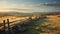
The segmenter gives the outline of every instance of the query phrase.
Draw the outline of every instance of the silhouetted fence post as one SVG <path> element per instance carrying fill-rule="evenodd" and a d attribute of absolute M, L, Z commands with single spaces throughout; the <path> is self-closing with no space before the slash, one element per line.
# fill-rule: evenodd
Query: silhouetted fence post
<path fill-rule="evenodd" d="M 32 25 L 33 21 L 31 15 L 29 18 L 29 23 L 27 24 Z"/>
<path fill-rule="evenodd" d="M 3 27 L 4 25 L 4 33 L 5 31 L 5 27 L 6 29 L 5 24 L 5 20 L 3 20 L 3 25 L 4 23 Z"/>
<path fill-rule="evenodd" d="M 32 17 L 29 17 L 29 20 L 32 21 Z"/>
<path fill-rule="evenodd" d="M 10 34 L 10 28 L 9 23 L 9 19 L 7 19 L 8 27 L 8 34 Z"/>
<path fill-rule="evenodd" d="M 36 16 L 35 19 L 36 20 L 39 18 Z"/>
<path fill-rule="evenodd" d="M 5 24 L 5 20 L 3 20 L 3 32 L 2 30 L 1 34 L 6 34 L 6 32 L 5 28 L 6 28 Z"/>

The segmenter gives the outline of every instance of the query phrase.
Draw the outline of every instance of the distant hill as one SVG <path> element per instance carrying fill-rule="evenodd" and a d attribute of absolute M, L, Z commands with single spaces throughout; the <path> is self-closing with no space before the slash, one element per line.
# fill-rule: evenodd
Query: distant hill
<path fill-rule="evenodd" d="M 29 15 L 33 15 L 44 14 L 50 14 L 48 15 L 55 14 L 60 14 L 60 12 L 43 12 L 45 13 L 41 12 L 43 13 L 39 12 L 27 13 L 15 12 L 0 12 L 0 16 L 18 16 Z"/>
<path fill-rule="evenodd" d="M 55 15 L 60 14 L 60 12 L 49 12 L 45 14 L 51 15 Z"/>
<path fill-rule="evenodd" d="M 16 15 L 22 14 L 24 13 L 14 12 L 0 12 L 0 16 L 5 16 Z"/>
<path fill-rule="evenodd" d="M 32 13 L 28 13 L 16 12 L 0 12 L 0 16 L 21 16 L 28 15 L 32 15 Z"/>
<path fill-rule="evenodd" d="M 33 14 L 60 14 L 60 12 L 33 12 Z"/>

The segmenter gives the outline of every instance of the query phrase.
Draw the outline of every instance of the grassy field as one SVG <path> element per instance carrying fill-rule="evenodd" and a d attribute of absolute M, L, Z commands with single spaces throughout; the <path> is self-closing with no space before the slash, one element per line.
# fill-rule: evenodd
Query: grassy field
<path fill-rule="evenodd" d="M 47 18 L 41 18 L 37 20 L 32 22 L 32 25 L 25 26 L 27 29 L 27 31 L 19 33 L 16 34 L 60 34 L 60 17 L 57 17 L 60 15 L 49 15 L 51 16 L 47 16 Z"/>
<path fill-rule="evenodd" d="M 2 21 L 5 20 L 9 19 L 10 22 L 17 20 L 22 20 L 20 19 L 29 18 L 27 17 L 23 17 L 11 16 L 3 16 L 5 17 L 0 17 L 0 23 L 4 22 Z"/>
<path fill-rule="evenodd" d="M 60 15 L 47 15 L 46 17 L 48 18 L 40 18 L 31 22 L 33 23 L 30 25 L 24 26 L 27 30 L 23 32 L 19 32 L 15 34 L 60 34 L 60 16 L 59 18 Z M 4 17 L 1 17 L 0 19 L 0 23 L 3 23 L 1 21 L 5 20 L 5 19 L 9 18 L 11 22 L 12 21 L 22 19 L 24 19 L 24 17 L 20 17 L 12 16 L 8 16 Z M 34 19 L 36 17 L 31 17 Z M 25 17 L 28 18 L 30 17 Z M 41 17 L 41 16 L 40 15 L 40 17 Z M 13 18 L 12 19 L 12 17 L 13 17 Z"/>
<path fill-rule="evenodd" d="M 0 17 L 0 30 L 3 29 L 3 20 L 5 20 L 6 22 L 6 26 L 5 24 L 6 28 L 8 26 L 7 21 L 7 19 L 9 19 L 9 22 L 12 22 L 14 23 L 10 23 L 11 26 L 20 22 L 24 20 L 28 19 L 28 17 L 23 17 L 11 16 L 3 16 L 5 17 Z M 15 22 L 12 21 L 17 21 Z M 1 25 L 2 25 L 2 26 L 1 27 Z"/>

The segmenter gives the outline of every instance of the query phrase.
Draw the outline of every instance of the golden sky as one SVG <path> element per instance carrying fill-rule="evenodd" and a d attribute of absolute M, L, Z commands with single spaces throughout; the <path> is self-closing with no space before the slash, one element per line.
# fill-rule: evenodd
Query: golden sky
<path fill-rule="evenodd" d="M 54 12 L 59 11 L 60 11 L 60 5 L 58 8 L 57 6 L 58 6 L 60 1 L 54 0 L 56 1 L 52 0 L 42 0 L 44 1 L 40 0 L 0 0 L 0 12 L 10 12 L 14 11 L 19 12 L 28 12 L 26 13 L 31 12 L 45 12 L 56 11 Z M 53 4 L 57 4 L 58 5 L 56 6 Z"/>

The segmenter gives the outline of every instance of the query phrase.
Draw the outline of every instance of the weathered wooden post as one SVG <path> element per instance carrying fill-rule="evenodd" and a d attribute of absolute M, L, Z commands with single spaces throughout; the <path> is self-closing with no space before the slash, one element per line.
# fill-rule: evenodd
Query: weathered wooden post
<path fill-rule="evenodd" d="M 6 29 L 5 24 L 5 20 L 3 20 L 3 25 L 4 23 L 3 27 L 4 25 L 4 33 L 5 31 L 5 27 Z"/>
<path fill-rule="evenodd" d="M 30 22 L 32 19 L 31 15 L 29 18 Z"/>
<path fill-rule="evenodd" d="M 29 18 L 29 23 L 27 24 L 32 25 L 32 21 L 33 22 L 31 15 Z"/>
<path fill-rule="evenodd" d="M 35 20 L 37 20 L 37 16 L 35 16 Z"/>
<path fill-rule="evenodd" d="M 8 27 L 8 34 L 14 34 L 14 32 L 11 28 L 10 30 L 10 26 L 9 23 L 10 25 L 9 19 L 7 19 Z"/>
<path fill-rule="evenodd" d="M 10 34 L 10 28 L 9 23 L 9 19 L 7 19 L 8 27 L 8 34 Z"/>
<path fill-rule="evenodd" d="M 3 20 L 3 32 L 2 30 L 1 34 L 6 34 L 6 32 L 5 28 L 6 28 L 5 24 L 5 20 Z"/>

